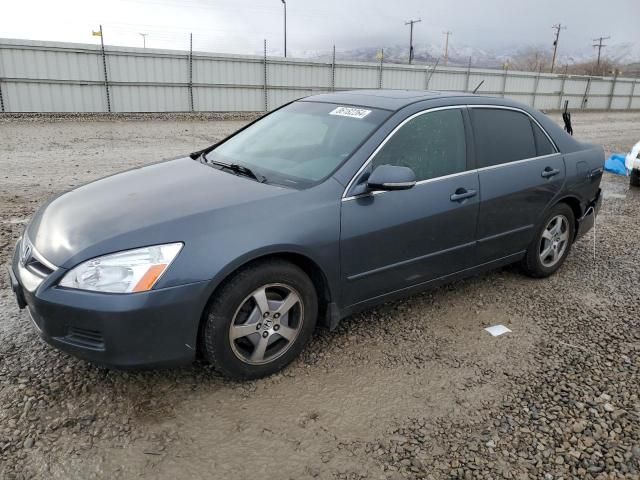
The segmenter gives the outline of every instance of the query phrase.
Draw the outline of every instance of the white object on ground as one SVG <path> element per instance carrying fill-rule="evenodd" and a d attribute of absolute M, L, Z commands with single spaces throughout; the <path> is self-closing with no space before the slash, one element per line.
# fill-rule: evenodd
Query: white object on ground
<path fill-rule="evenodd" d="M 625 166 L 627 170 L 631 170 L 636 169 L 640 170 L 640 141 L 634 145 L 634 146 L 629 154 L 628 153 L 625 159 Z"/>
<path fill-rule="evenodd" d="M 500 324 L 485 328 L 485 332 L 486 331 L 493 336 L 499 336 L 503 334 L 512 332 L 511 330 L 503 325 Z"/>
<path fill-rule="evenodd" d="M 625 194 L 611 193 L 605 191 L 603 194 L 604 198 L 621 199 L 626 199 L 626 195 Z"/>

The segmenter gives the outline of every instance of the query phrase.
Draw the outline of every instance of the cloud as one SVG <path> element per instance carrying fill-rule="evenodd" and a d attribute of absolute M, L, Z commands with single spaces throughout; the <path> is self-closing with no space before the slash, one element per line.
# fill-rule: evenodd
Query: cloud
<path fill-rule="evenodd" d="M 610 0 L 604 3 L 595 3 L 578 0 L 538 0 L 534 1 L 514 0 L 453 1 L 445 0 L 326 0 L 321 2 L 306 0 L 287 0 L 288 32 L 288 47 L 293 51 L 328 51 L 334 43 L 343 50 L 361 47 L 393 46 L 408 43 L 409 29 L 403 24 L 408 19 L 421 18 L 422 22 L 414 26 L 414 41 L 419 44 L 442 44 L 442 30 L 452 30 L 451 45 L 468 45 L 477 48 L 502 48 L 533 44 L 552 45 L 553 35 L 552 25 L 559 22 L 569 27 L 561 33 L 560 49 L 591 48 L 591 39 L 601 35 L 612 35 L 611 43 L 638 43 L 638 19 L 640 15 L 640 2 L 636 0 Z M 3 4 L 3 17 L 11 20 L 0 24 L 0 37 L 37 39 L 93 43 L 97 39 L 91 36 L 91 30 L 103 23 L 106 43 L 137 46 L 143 45 L 140 33 L 147 33 L 147 47 L 188 49 L 188 34 L 194 32 L 194 49 L 234 53 L 254 53 L 261 51 L 263 39 L 267 39 L 271 48 L 281 48 L 283 41 L 283 6 L 280 0 L 112 0 L 108 2 L 93 0 L 27 0 Z"/>

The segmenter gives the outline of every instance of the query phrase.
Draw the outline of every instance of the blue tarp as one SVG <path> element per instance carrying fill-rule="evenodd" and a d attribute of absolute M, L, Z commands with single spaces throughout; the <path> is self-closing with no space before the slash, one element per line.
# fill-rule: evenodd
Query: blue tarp
<path fill-rule="evenodd" d="M 627 170 L 625 166 L 625 160 L 626 156 L 619 154 L 613 154 L 605 161 L 604 170 L 617 175 L 627 176 Z"/>

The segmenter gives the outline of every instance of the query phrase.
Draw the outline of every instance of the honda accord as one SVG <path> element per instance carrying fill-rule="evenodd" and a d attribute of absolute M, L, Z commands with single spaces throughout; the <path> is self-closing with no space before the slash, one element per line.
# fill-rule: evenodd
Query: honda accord
<path fill-rule="evenodd" d="M 366 90 L 316 95 L 295 101 L 273 111 L 216 144 L 181 158 L 163 161 L 97 180 L 53 198 L 36 212 L 19 240 L 9 272 L 13 292 L 43 339 L 59 349 L 98 364 L 116 367 L 160 366 L 187 363 L 201 356 L 228 377 L 244 379 L 262 377 L 283 368 L 301 352 L 318 324 L 334 329 L 341 319 L 366 307 L 452 280 L 516 262 L 527 275 L 545 278 L 558 270 L 568 256 L 573 242 L 591 228 L 599 208 L 604 156 L 602 148 L 576 141 L 544 114 L 514 101 L 466 94 L 417 91 Z"/>

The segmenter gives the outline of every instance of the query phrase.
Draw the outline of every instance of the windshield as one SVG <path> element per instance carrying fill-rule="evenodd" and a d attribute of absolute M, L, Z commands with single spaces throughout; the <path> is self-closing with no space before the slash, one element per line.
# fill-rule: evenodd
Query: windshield
<path fill-rule="evenodd" d="M 329 176 L 368 136 L 387 117 L 388 112 L 381 110 L 332 104 L 300 101 L 293 103 L 263 118 L 223 143 L 207 154 L 206 159 L 212 162 L 241 165 L 249 168 L 270 182 L 297 187 L 306 187 Z"/>

